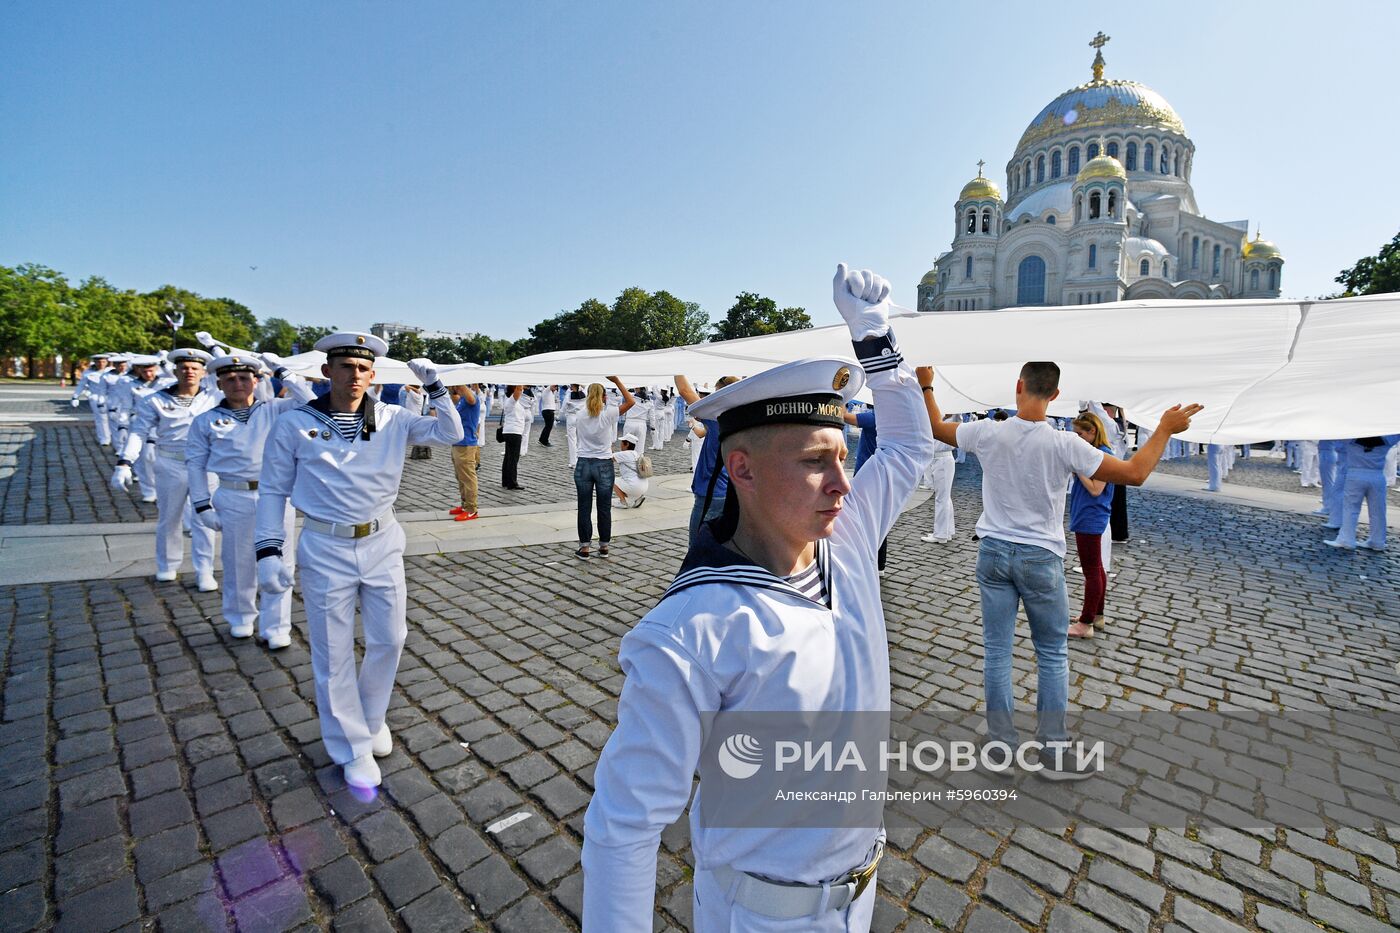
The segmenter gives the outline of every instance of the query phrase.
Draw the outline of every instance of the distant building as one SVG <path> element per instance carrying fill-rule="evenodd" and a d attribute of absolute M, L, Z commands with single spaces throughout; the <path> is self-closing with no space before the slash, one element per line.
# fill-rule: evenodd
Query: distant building
<path fill-rule="evenodd" d="M 411 333 L 416 334 L 422 339 L 447 339 L 455 342 L 471 338 L 474 334 L 463 332 L 454 332 L 424 329 L 418 326 L 397 322 L 382 322 L 371 324 L 370 333 L 383 339 L 387 342 L 397 336 Z"/>
<path fill-rule="evenodd" d="M 1104 80 L 1102 46 L 1109 39 L 1101 33 L 1090 44 L 1097 49 L 1090 82 L 1060 94 L 1031 121 L 1006 167 L 1008 198 L 980 171 L 962 190 L 955 204 L 955 238 L 918 285 L 918 311 L 984 310 L 1017 306 L 1086 304 L 1131 299 L 1275 298 L 1280 295 L 1283 257 L 1272 242 L 1248 238 L 1248 221 L 1221 222 L 1208 219 L 1199 210 L 1190 180 L 1195 149 L 1178 115 L 1159 93 L 1137 82 Z"/>

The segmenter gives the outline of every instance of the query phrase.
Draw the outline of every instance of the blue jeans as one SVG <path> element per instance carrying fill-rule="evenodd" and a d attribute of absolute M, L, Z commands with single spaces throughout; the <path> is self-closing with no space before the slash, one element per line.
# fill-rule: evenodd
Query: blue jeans
<path fill-rule="evenodd" d="M 611 535 L 611 514 L 615 476 L 614 461 L 610 458 L 587 458 L 579 457 L 574 469 L 578 511 L 577 522 L 578 539 L 581 545 L 587 545 L 592 539 L 592 506 L 595 499 L 597 507 L 599 540 L 601 544 L 609 544 Z"/>
<path fill-rule="evenodd" d="M 689 544 L 694 545 L 696 535 L 702 522 L 717 518 L 722 514 L 725 503 L 725 496 L 717 496 L 712 499 L 710 508 L 702 513 L 705 500 L 704 495 L 696 495 L 689 521 Z"/>
<path fill-rule="evenodd" d="M 1037 738 L 1044 743 L 1069 740 L 1065 719 L 1068 700 L 1068 667 L 1067 634 L 1069 615 L 1063 558 L 1042 547 L 983 537 L 980 543 L 976 574 L 981 594 L 983 622 L 985 696 L 989 740 L 1000 740 L 1014 747 L 1019 740 L 1013 720 L 1012 651 L 1019 603 L 1025 605 L 1037 661 Z"/>

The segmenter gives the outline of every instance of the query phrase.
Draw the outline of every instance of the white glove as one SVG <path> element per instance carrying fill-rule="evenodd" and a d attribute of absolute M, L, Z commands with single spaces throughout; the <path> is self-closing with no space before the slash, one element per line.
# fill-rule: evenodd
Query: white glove
<path fill-rule="evenodd" d="M 259 589 L 272 593 L 283 593 L 292 586 L 294 575 L 293 570 L 287 566 L 281 557 L 275 556 L 268 556 L 260 559 L 257 564 Z"/>
<path fill-rule="evenodd" d="M 869 270 L 848 271 L 846 263 L 839 263 L 833 282 L 833 296 L 835 305 L 847 324 L 853 341 L 859 342 L 870 338 L 884 336 L 888 331 L 889 296 L 890 288 L 885 279 Z"/>
<path fill-rule="evenodd" d="M 277 354 L 270 352 L 262 352 L 259 357 L 268 369 L 274 373 L 278 370 L 285 367 L 283 359 Z"/>
<path fill-rule="evenodd" d="M 133 477 L 131 466 L 124 464 L 118 464 L 115 468 L 111 477 L 110 483 L 112 488 L 117 491 L 129 490 Z"/>
<path fill-rule="evenodd" d="M 75 397 L 70 400 L 71 407 L 75 408 L 79 407 L 81 403 L 79 399 Z"/>
<path fill-rule="evenodd" d="M 195 520 L 209 530 L 218 532 L 222 531 L 221 521 L 218 517 L 216 510 L 212 506 L 201 510 L 195 510 L 194 515 Z"/>
<path fill-rule="evenodd" d="M 219 343 L 214 339 L 210 333 L 203 331 L 198 331 L 195 335 L 198 342 L 206 348 L 213 348 L 219 346 Z"/>
<path fill-rule="evenodd" d="M 435 365 L 431 360 L 424 358 L 417 358 L 407 362 L 407 366 L 425 387 L 438 381 L 438 374 Z"/>

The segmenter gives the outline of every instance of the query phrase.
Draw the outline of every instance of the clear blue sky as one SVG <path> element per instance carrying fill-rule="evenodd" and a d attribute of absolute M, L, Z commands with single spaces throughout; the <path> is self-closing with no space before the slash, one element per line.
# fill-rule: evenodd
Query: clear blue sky
<path fill-rule="evenodd" d="M 1332 291 L 1335 273 L 1400 230 L 1400 187 L 1392 163 L 1400 149 L 1393 90 L 1400 3 L 1289 3 L 1055 4 L 740 2 L 261 3 L 31 2 L 7 3 L 0 38 L 0 263 L 43 262 L 78 280 L 93 273 L 141 291 L 169 283 L 246 302 L 259 316 L 359 328 L 383 319 L 518 338 L 532 323 L 593 296 L 608 301 L 628 285 L 667 289 L 718 317 L 744 289 L 808 308 L 819 323 L 833 322 L 829 278 L 838 259 L 876 268 L 894 281 L 896 301 L 912 307 L 917 281 L 952 238 L 951 203 L 981 157 L 1002 185 L 1005 163 L 1027 122 L 1056 94 L 1088 79 L 1095 31 L 1109 33 L 1107 76 L 1146 82 L 1176 107 L 1197 147 L 1193 181 L 1203 213 L 1217 220 L 1251 219 L 1286 255 L 1284 293 L 1307 297 Z"/>

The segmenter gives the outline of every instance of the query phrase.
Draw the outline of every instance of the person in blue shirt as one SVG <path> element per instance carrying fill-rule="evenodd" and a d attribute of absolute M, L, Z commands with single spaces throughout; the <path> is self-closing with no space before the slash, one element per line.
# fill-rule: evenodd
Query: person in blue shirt
<path fill-rule="evenodd" d="M 1076 473 L 1071 481 L 1070 508 L 1070 530 L 1074 535 L 1085 583 L 1085 595 L 1082 611 L 1069 627 L 1068 634 L 1070 638 L 1093 638 L 1096 628 L 1103 628 L 1107 577 L 1102 557 L 1102 537 L 1109 525 L 1114 484 Z M 1087 412 L 1074 419 L 1072 427 L 1076 434 L 1097 449 L 1110 456 L 1114 454 L 1106 431 L 1099 417 Z"/>
<path fill-rule="evenodd" d="M 727 476 L 720 461 L 720 433 L 717 422 L 711 419 L 699 419 L 704 430 L 702 449 L 693 472 L 691 485 L 694 501 L 689 522 L 689 540 L 691 547 L 695 544 L 697 532 L 703 522 L 719 518 L 722 514 L 728 490 Z M 686 375 L 675 375 L 674 380 L 678 393 L 687 405 L 693 405 L 703 396 L 694 389 Z M 739 381 L 738 377 L 724 375 L 716 383 L 717 390 Z"/>
<path fill-rule="evenodd" d="M 1386 545 L 1387 517 L 1386 487 L 1384 467 L 1389 450 L 1400 442 L 1400 434 L 1358 438 L 1343 444 L 1339 456 L 1338 474 L 1344 474 L 1343 485 L 1338 498 L 1341 502 L 1341 522 L 1337 537 L 1324 542 L 1329 546 L 1353 550 L 1358 544 L 1356 538 L 1362 502 L 1367 504 L 1370 532 L 1368 540 L 1358 546 L 1384 552 Z"/>
<path fill-rule="evenodd" d="M 469 521 L 478 518 L 478 474 L 481 448 L 478 442 L 478 430 L 483 399 L 468 386 L 451 387 L 452 396 L 464 428 L 464 438 L 451 447 L 454 470 L 459 487 L 460 505 L 450 510 L 456 521 Z"/>

